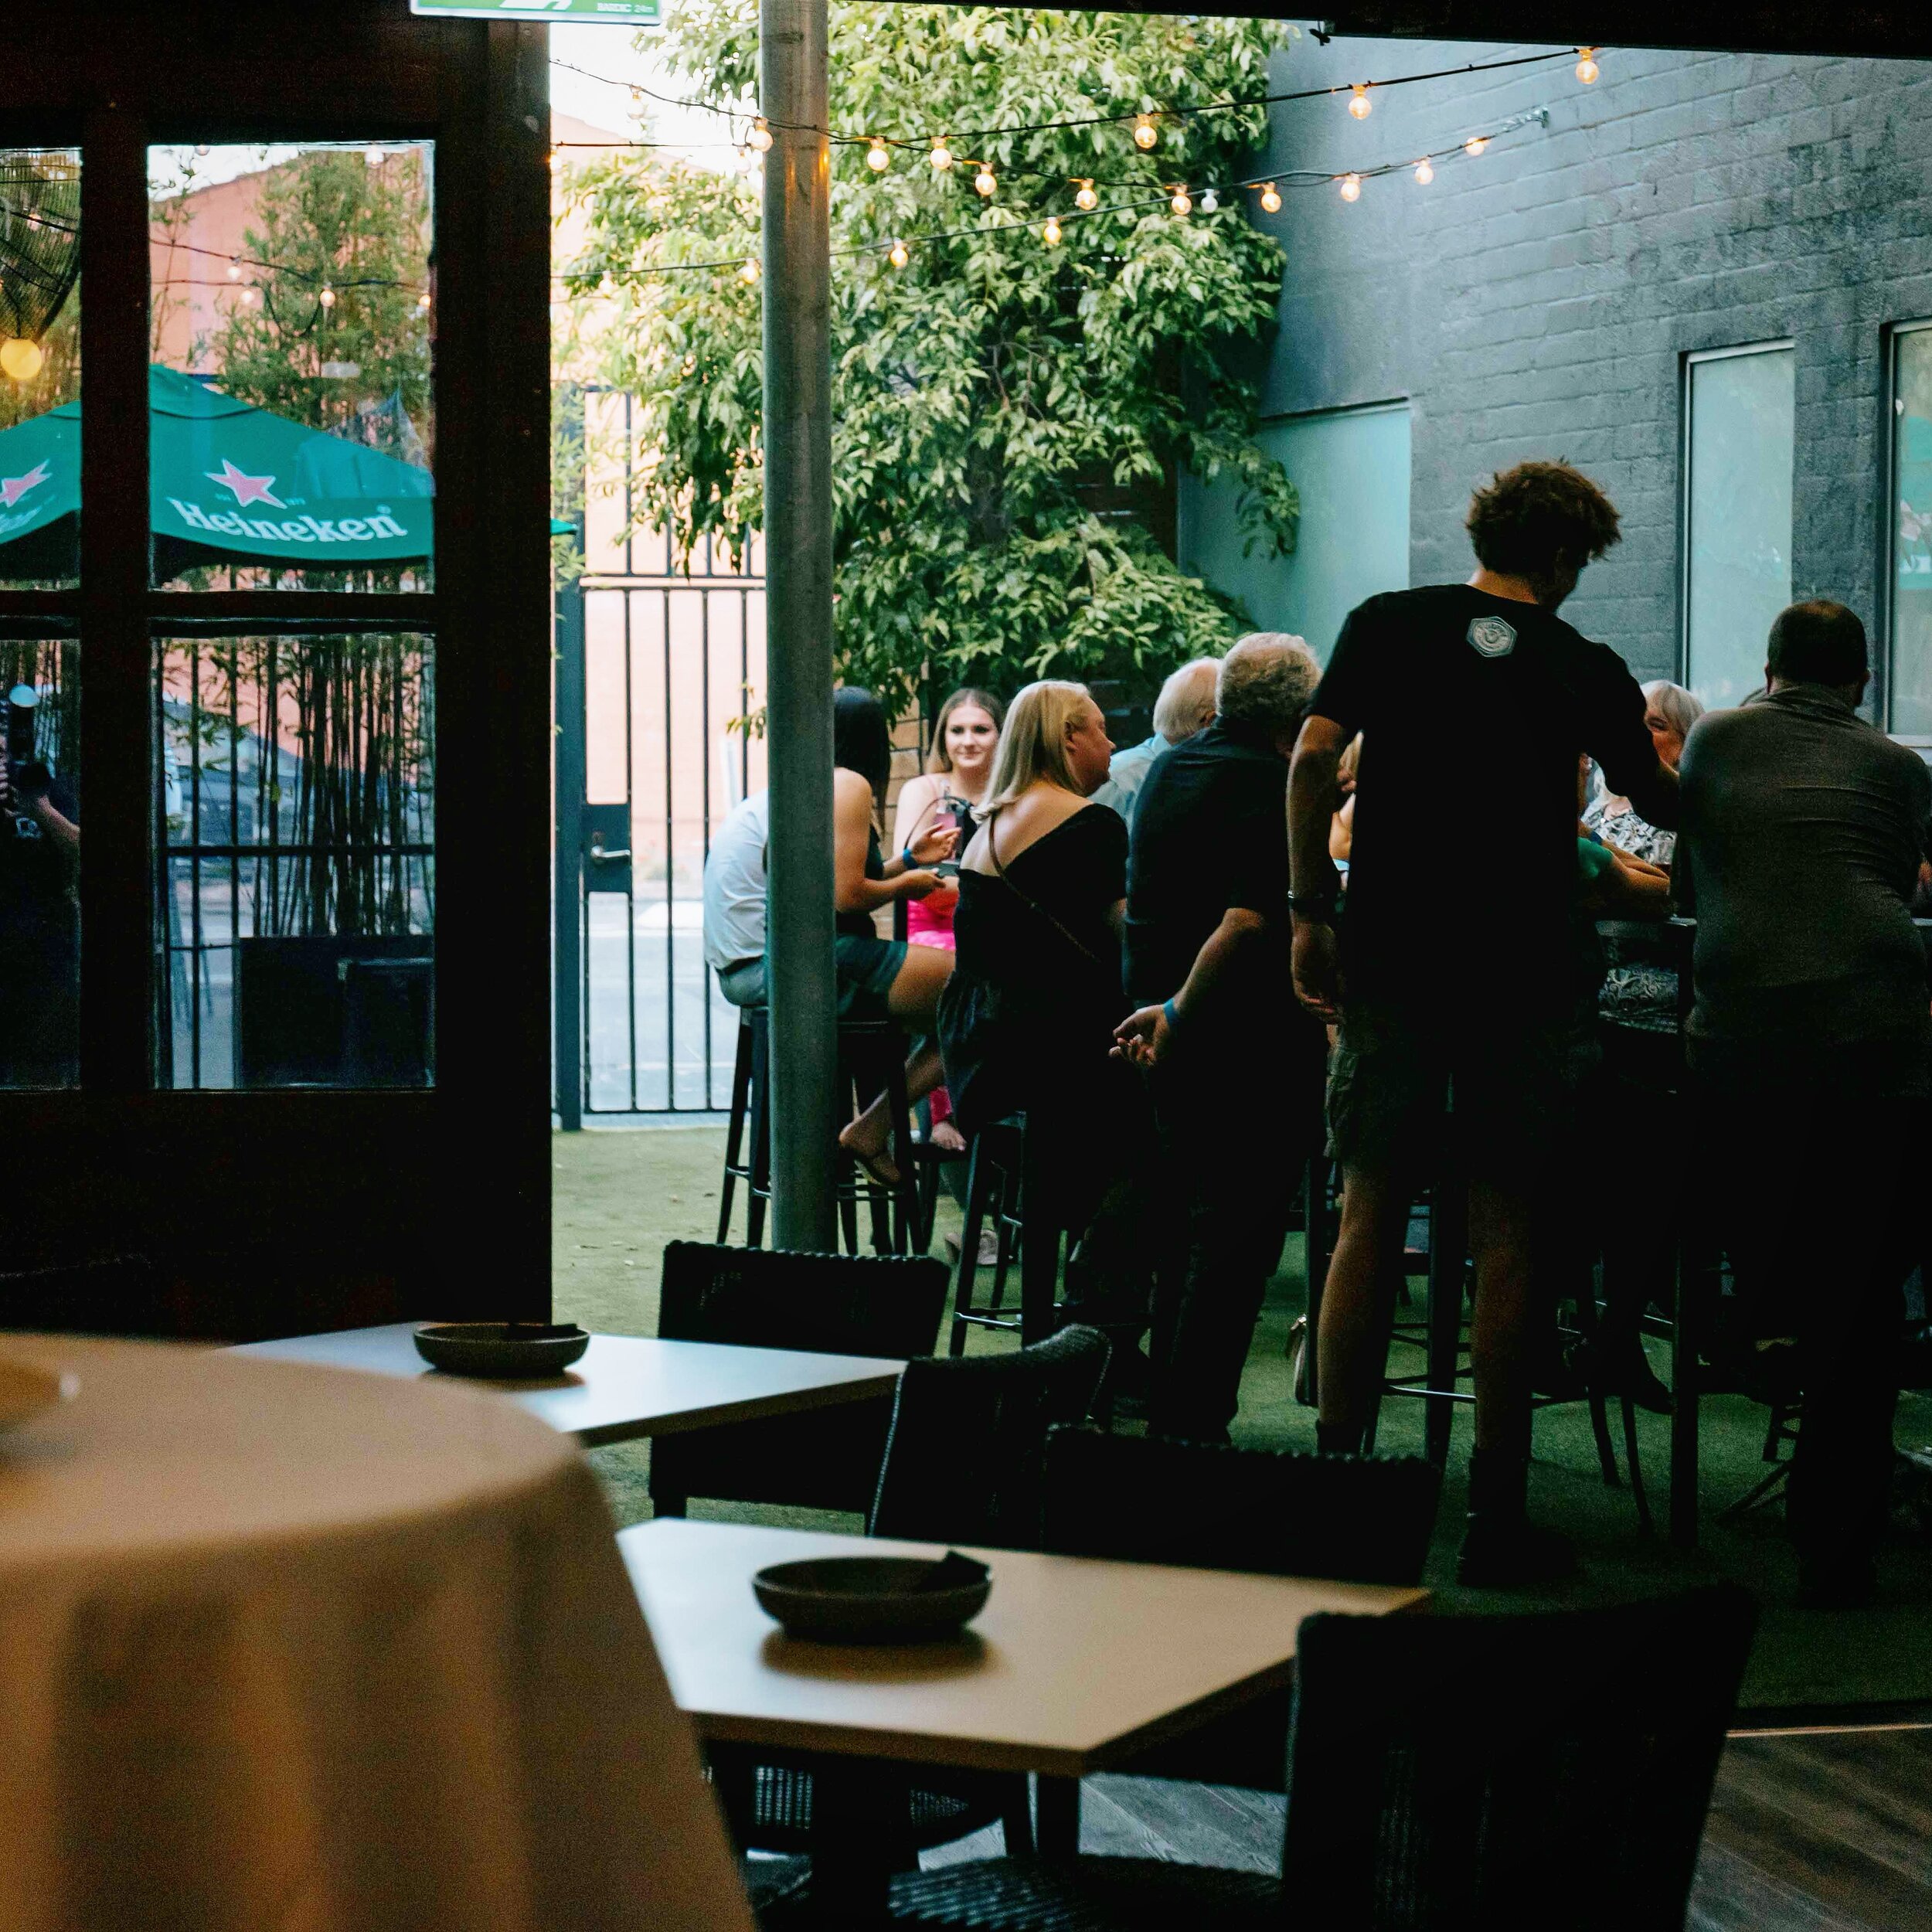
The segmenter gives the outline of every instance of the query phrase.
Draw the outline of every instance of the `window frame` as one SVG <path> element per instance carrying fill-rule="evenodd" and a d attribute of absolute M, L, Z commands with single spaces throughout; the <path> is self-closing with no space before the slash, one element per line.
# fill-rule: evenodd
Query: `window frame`
<path fill-rule="evenodd" d="M 1744 357 L 1774 353 L 1795 354 L 1796 338 L 1781 337 L 1757 342 L 1686 352 L 1682 355 L 1679 376 L 1679 463 L 1677 510 L 1678 535 L 1676 682 L 1693 689 L 1692 661 L 1692 509 L 1694 478 L 1693 390 L 1697 367 Z M 1795 468 L 1795 427 L 1793 456 Z"/>
<path fill-rule="evenodd" d="M 1881 360 L 1883 373 L 1880 492 L 1877 557 L 1876 631 L 1881 645 L 1877 661 L 1882 668 L 1884 729 L 1899 743 L 1923 751 L 1932 749 L 1932 733 L 1903 733 L 1893 730 L 1893 707 L 1899 682 L 1896 672 L 1898 614 L 1896 572 L 1898 551 L 1897 485 L 1901 451 L 1900 359 L 1903 341 L 1922 335 L 1932 340 L 1932 315 L 1924 318 L 1895 321 L 1886 325 Z"/>

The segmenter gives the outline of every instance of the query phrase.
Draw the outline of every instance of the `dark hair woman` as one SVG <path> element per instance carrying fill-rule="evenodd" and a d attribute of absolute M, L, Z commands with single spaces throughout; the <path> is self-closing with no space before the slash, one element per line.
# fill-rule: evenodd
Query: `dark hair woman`
<path fill-rule="evenodd" d="M 930 866 L 952 855 L 959 833 L 951 826 L 930 828 L 889 861 L 882 854 L 878 829 L 890 771 L 891 733 L 882 706 L 869 691 L 845 687 L 835 693 L 833 811 L 836 970 L 841 1017 L 893 1019 L 915 1038 L 934 1034 L 938 998 L 953 966 L 951 954 L 878 937 L 872 914 L 898 900 L 922 898 L 940 883 Z M 893 1185 L 899 1177 L 889 1150 L 890 1117 L 883 1095 L 841 1133 L 841 1145 L 879 1180 Z M 906 1063 L 907 1097 L 915 1102 L 931 1091 L 942 1077 L 940 1054 L 930 1037 L 923 1037 Z"/>

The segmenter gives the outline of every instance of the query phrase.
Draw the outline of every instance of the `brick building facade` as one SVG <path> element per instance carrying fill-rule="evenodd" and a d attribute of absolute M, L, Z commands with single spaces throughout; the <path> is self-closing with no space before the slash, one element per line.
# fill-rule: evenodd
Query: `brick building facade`
<path fill-rule="evenodd" d="M 1256 172 L 1280 171 L 1284 206 L 1275 216 L 1247 209 L 1283 241 L 1289 261 L 1264 398 L 1270 419 L 1406 400 L 1409 581 L 1461 580 L 1471 565 L 1461 520 L 1473 484 L 1526 455 L 1567 456 L 1602 482 L 1623 510 L 1624 541 L 1587 577 L 1566 616 L 1617 647 L 1642 677 L 1681 673 L 1685 360 L 1699 351 L 1787 340 L 1791 344 L 1793 450 L 1789 572 L 1793 595 L 1832 594 L 1855 606 L 1879 633 L 1889 501 L 1888 345 L 1893 325 L 1932 317 L 1932 63 L 1610 50 L 1594 86 L 1578 82 L 1573 55 L 1507 71 L 1433 80 L 1376 94 L 1366 118 L 1351 118 L 1342 94 L 1277 106 L 1271 148 Z M 1440 70 L 1536 49 L 1302 38 L 1277 59 L 1273 85 L 1283 90 Z M 1262 567 L 1211 566 L 1213 506 L 1195 489 L 1183 505 L 1182 556 L 1246 589 Z M 1291 188 L 1290 170 L 1365 171 L 1385 161 L 1405 163 L 1345 203 L 1332 182 Z M 1418 185 L 1413 158 L 1542 110 L 1471 158 L 1455 152 Z"/>

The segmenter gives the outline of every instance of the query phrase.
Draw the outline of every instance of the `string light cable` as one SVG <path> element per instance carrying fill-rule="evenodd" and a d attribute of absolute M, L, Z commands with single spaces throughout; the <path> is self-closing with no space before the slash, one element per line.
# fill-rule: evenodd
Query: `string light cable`
<path fill-rule="evenodd" d="M 1372 96 L 1395 87 L 1563 61 L 1575 61 L 1577 78 L 1586 84 L 1595 81 L 1604 47 L 1565 48 L 1417 73 L 1243 97 L 1182 107 L 1162 106 L 974 130 L 943 128 L 895 137 L 872 129 L 849 133 L 769 119 L 755 109 L 663 94 L 634 82 L 598 73 L 566 61 L 552 60 L 550 65 L 662 103 L 740 121 L 750 120 L 757 128 L 824 135 L 834 145 L 884 146 L 926 153 L 937 143 L 978 142 L 1031 134 L 1128 124 L 1134 124 L 1136 145 L 1146 150 L 1156 145 L 1160 124 L 1199 116 L 1326 97 L 1342 97 L 1357 119 L 1365 117 Z M 558 146 L 653 147 L 715 145 L 637 142 L 558 143 Z"/>
<path fill-rule="evenodd" d="M 1355 199 L 1363 183 L 1412 170 L 1426 183 L 1419 170 L 1434 162 L 1470 158 L 1473 142 L 1480 153 L 1498 138 L 1531 124 L 1547 126 L 1549 110 L 1539 105 L 1423 156 L 1413 155 L 1349 170 L 1284 169 L 1203 188 L 1176 183 L 1138 199 L 1041 213 L 1009 216 L 988 208 L 977 225 L 927 233 L 896 233 L 886 240 L 836 247 L 829 251 L 833 259 L 883 258 L 903 268 L 912 248 L 1011 230 L 1035 230 L 1049 247 L 1057 247 L 1061 232 L 1074 222 L 1165 207 L 1179 219 L 1189 219 L 1193 207 L 1206 215 L 1217 211 L 1222 198 L 1245 192 L 1258 192 L 1264 207 L 1271 192 L 1279 205 L 1278 189 L 1354 185 Z M 558 271 L 551 279 L 579 295 L 604 291 L 607 284 L 631 284 L 689 273 L 729 269 L 748 281 L 757 281 L 756 258 L 740 254 L 619 269 L 606 266 Z M 1045 226 L 1056 231 L 1049 240 Z"/>

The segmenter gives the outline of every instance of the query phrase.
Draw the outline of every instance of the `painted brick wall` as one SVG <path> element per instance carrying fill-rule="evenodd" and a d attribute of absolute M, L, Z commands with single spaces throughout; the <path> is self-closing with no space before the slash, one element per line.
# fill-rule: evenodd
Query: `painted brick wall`
<path fill-rule="evenodd" d="M 1470 488 L 1498 467 L 1530 455 L 1568 457 L 1600 481 L 1623 511 L 1624 542 L 1590 573 L 1565 615 L 1619 648 L 1642 677 L 1676 672 L 1680 359 L 1685 352 L 1789 336 L 1796 342 L 1795 592 L 1836 596 L 1873 619 L 1883 487 L 1883 328 L 1932 314 L 1932 63 L 1611 51 L 1594 87 L 1575 80 L 1571 58 L 1509 73 L 1432 81 L 1382 94 L 1360 123 L 1335 98 L 1277 106 L 1267 168 L 1338 171 L 1412 158 L 1542 105 L 1549 119 L 1500 137 L 1484 156 L 1441 162 L 1426 188 L 1406 172 L 1367 183 L 1352 206 L 1330 185 L 1284 190 L 1279 216 L 1250 213 L 1280 235 L 1290 261 L 1264 394 L 1270 414 L 1409 397 L 1413 410 L 1412 581 L 1461 580 L 1471 566 L 1461 522 Z M 1277 60 L 1274 86 L 1295 88 L 1434 70 L 1531 50 L 1430 43 L 1301 40 Z"/>

